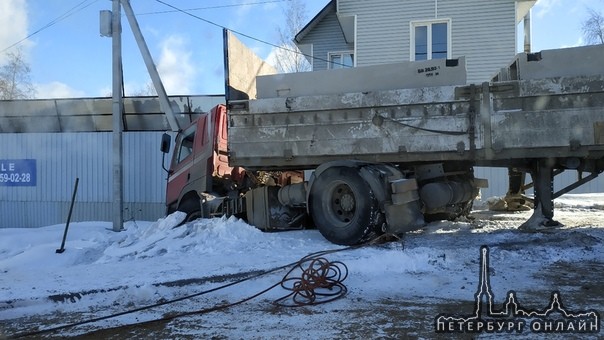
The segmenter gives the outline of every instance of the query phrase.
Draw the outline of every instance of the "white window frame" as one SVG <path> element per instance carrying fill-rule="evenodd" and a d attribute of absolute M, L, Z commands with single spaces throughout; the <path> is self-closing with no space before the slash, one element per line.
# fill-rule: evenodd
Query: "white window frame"
<path fill-rule="evenodd" d="M 340 56 L 343 61 L 344 57 L 343 59 L 344 54 L 351 54 L 353 57 L 353 63 L 352 67 L 356 67 L 356 58 L 355 54 L 353 50 L 348 50 L 346 51 L 342 51 L 328 52 L 327 59 L 327 69 L 333 69 L 331 60 L 332 56 L 336 55 L 340 55 Z M 343 68 L 345 67 L 340 67 Z"/>
<path fill-rule="evenodd" d="M 415 28 L 419 26 L 427 26 L 427 46 L 427 60 L 432 60 L 432 24 L 439 24 L 443 23 L 447 24 L 447 59 L 452 59 L 452 45 L 451 32 L 452 30 L 451 19 L 437 19 L 433 20 L 411 21 L 410 24 L 410 61 L 415 61 Z"/>

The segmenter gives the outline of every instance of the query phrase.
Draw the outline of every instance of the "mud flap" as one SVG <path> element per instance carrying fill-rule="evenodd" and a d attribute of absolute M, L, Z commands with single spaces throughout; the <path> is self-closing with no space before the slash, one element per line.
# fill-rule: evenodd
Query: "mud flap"
<path fill-rule="evenodd" d="M 419 201 L 415 201 L 405 204 L 396 205 L 387 203 L 385 206 L 387 225 L 385 232 L 393 234 L 400 234 L 422 228 L 426 225 L 421 209 Z"/>
<path fill-rule="evenodd" d="M 281 204 L 278 198 L 279 187 L 273 186 L 265 186 L 248 191 L 245 196 L 246 200 L 247 219 L 248 223 L 264 231 L 270 231 L 299 229 L 303 228 L 303 222 L 305 215 L 304 209 L 288 207 Z"/>
<path fill-rule="evenodd" d="M 387 226 L 385 232 L 395 234 L 401 234 L 405 232 L 416 230 L 423 227 L 426 224 L 422 213 L 417 183 L 414 179 L 400 179 L 391 182 L 392 197 L 392 201 L 386 202 L 384 206 L 386 215 Z"/>

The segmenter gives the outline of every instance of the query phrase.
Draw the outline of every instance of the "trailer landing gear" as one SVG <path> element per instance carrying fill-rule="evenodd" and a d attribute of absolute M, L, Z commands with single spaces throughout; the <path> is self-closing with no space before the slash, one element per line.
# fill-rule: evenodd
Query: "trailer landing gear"
<path fill-rule="evenodd" d="M 554 204 L 553 171 L 553 167 L 550 161 L 546 159 L 537 161 L 532 170 L 532 176 L 534 180 L 534 188 L 535 194 L 533 215 L 519 227 L 520 230 L 532 232 L 545 230 L 562 227 L 563 225 L 553 219 L 554 213 Z"/>

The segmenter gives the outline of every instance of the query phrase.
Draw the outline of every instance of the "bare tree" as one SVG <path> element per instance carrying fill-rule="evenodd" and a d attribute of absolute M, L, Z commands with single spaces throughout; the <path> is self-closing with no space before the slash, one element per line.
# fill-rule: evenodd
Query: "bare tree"
<path fill-rule="evenodd" d="M 588 18 L 583 22 L 582 27 L 583 34 L 586 40 L 587 44 L 604 44 L 604 16 L 599 12 L 591 8 L 588 8 Z"/>
<path fill-rule="evenodd" d="M 128 95 L 137 97 L 138 96 L 157 96 L 157 92 L 152 81 L 148 80 L 143 86 L 143 87 L 137 90 L 133 91 L 133 93 Z"/>
<path fill-rule="evenodd" d="M 287 73 L 310 71 L 311 65 L 293 42 L 295 36 L 305 25 L 307 21 L 307 14 L 305 2 L 300 0 L 290 0 L 282 10 L 286 20 L 284 26 L 277 28 L 280 40 L 279 44 L 281 48 L 275 51 L 276 66 L 279 71 Z"/>
<path fill-rule="evenodd" d="M 21 49 L 18 49 L 14 52 L 7 52 L 7 58 L 8 62 L 4 65 L 0 67 L 0 100 L 23 99 L 35 98 L 36 91 L 31 81 L 30 72 L 31 74 L 31 69 L 28 63 L 26 62 Z"/>

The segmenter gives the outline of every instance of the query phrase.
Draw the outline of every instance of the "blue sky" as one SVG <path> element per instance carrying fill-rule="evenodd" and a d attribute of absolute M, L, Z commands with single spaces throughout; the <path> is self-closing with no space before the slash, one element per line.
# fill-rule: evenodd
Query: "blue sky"
<path fill-rule="evenodd" d="M 111 90 L 111 39 L 99 36 L 99 10 L 111 9 L 111 0 L 0 0 L 0 21 L 3 27 L 0 32 L 0 65 L 5 61 L 6 48 L 30 34 L 41 30 L 17 45 L 23 50 L 32 70 L 32 79 L 38 90 L 37 96 L 41 98 L 64 97 L 92 97 L 109 95 Z M 155 0 L 130 0 L 142 30 L 169 94 L 223 94 L 222 30 L 217 27 L 182 13 L 177 12 Z M 182 9 L 194 9 L 190 13 L 213 22 L 275 44 L 279 42 L 277 27 L 284 24 L 283 10 L 288 0 L 162 0 Z M 604 13 L 604 0 L 539 0 L 533 11 L 533 51 L 582 45 L 581 22 L 586 18 L 588 6 Z M 146 70 L 126 21 L 124 17 L 123 51 L 124 79 L 127 94 L 142 91 L 149 80 Z M 309 20 L 327 4 L 329 0 L 311 0 L 305 2 Z M 252 47 L 263 57 L 267 57 L 273 47 L 254 41 L 242 39 L 247 45 Z M 39 30 L 67 13 L 72 13 L 47 28 Z"/>

